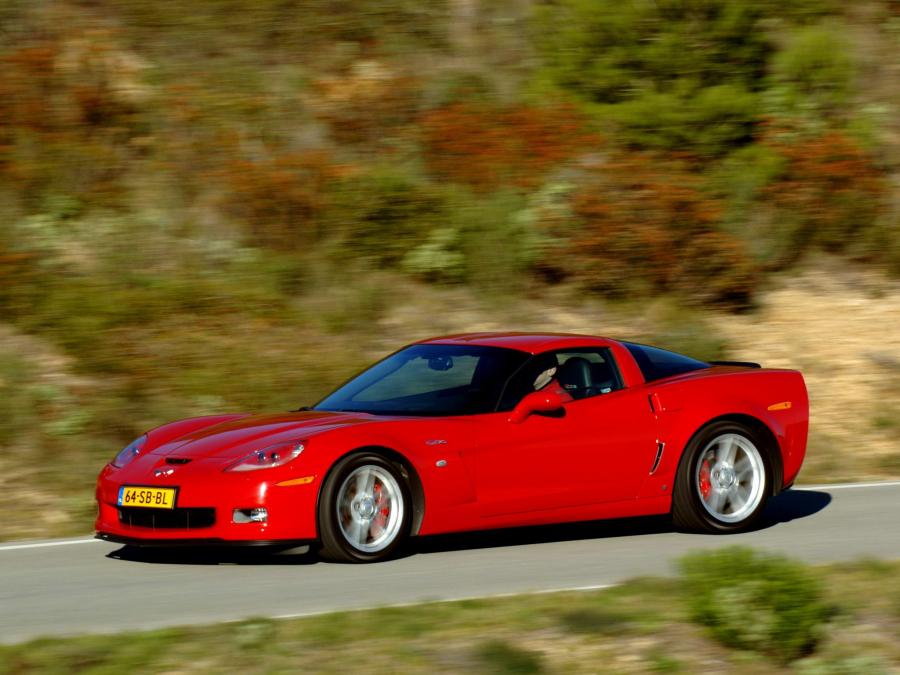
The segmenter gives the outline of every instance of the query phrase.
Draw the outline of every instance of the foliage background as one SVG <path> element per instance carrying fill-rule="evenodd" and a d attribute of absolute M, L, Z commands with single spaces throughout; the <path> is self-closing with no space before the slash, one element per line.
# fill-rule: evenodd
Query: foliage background
<path fill-rule="evenodd" d="M 893 1 L 774 0 L 433 0 L 219 0 L 190 4 L 166 0 L 7 0 L 0 8 L 0 504 L 28 516 L 0 525 L 0 536 L 43 536 L 89 529 L 93 476 L 109 455 L 146 429 L 174 418 L 227 410 L 288 409 L 313 402 L 335 383 L 399 344 L 431 334 L 470 329 L 558 329 L 634 337 L 709 358 L 731 355 L 805 370 L 813 402 L 813 441 L 806 477 L 834 480 L 900 473 L 900 291 L 895 277 L 900 270 L 900 3 Z"/>

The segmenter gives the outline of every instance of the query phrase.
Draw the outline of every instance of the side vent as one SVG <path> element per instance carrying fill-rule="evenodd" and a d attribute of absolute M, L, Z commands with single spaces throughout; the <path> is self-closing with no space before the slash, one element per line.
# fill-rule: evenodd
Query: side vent
<path fill-rule="evenodd" d="M 661 460 L 664 449 L 665 444 L 662 442 L 657 442 L 657 450 L 654 462 L 650 470 L 649 475 L 653 475 L 657 469 Z"/>
<path fill-rule="evenodd" d="M 165 464 L 181 465 L 186 464 L 192 461 L 190 458 L 166 457 Z"/>

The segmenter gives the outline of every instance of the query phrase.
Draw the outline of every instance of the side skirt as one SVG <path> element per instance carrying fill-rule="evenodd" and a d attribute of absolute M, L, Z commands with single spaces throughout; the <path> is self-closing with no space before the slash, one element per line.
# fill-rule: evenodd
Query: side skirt
<path fill-rule="evenodd" d="M 543 511 L 535 511 L 484 517 L 477 513 L 477 504 L 459 506 L 438 514 L 426 512 L 425 519 L 419 534 L 424 535 L 524 526 L 538 525 L 668 514 L 671 509 L 671 497 L 667 495 L 648 498 L 635 499 Z"/>

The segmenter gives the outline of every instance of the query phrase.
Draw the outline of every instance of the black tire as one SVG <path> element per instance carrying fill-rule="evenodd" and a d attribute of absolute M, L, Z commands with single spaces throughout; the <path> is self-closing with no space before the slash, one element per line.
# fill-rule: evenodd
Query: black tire
<path fill-rule="evenodd" d="M 409 536 L 413 506 L 409 488 L 398 466 L 381 455 L 369 452 L 363 452 L 342 458 L 330 472 L 323 486 L 318 505 L 318 522 L 320 538 L 320 558 L 336 562 L 359 563 L 373 562 L 389 559 L 403 544 Z M 355 490 L 360 476 L 374 475 L 372 493 Z M 381 536 L 373 538 L 372 531 L 378 531 L 377 518 L 386 508 L 390 514 L 384 518 L 385 527 L 381 528 Z M 362 537 L 355 545 L 349 538 L 354 531 Z M 384 494 L 390 497 L 389 502 L 379 501 Z M 351 476 L 355 476 L 352 486 L 349 482 Z"/>
<path fill-rule="evenodd" d="M 749 529 L 758 521 L 772 492 L 772 461 L 768 444 L 750 427 L 734 421 L 723 421 L 710 424 L 695 435 L 686 448 L 680 461 L 675 481 L 671 515 L 677 529 L 693 532 L 731 533 Z M 722 450 L 722 463 L 718 452 L 727 445 L 735 445 L 742 454 L 740 460 L 732 463 L 742 467 L 742 476 L 750 469 L 757 478 L 752 487 L 747 487 L 751 482 L 741 482 L 734 467 L 724 460 L 728 450 Z M 748 497 L 741 506 L 728 514 L 728 508 L 741 503 L 740 497 L 746 493 Z M 755 449 L 758 461 L 752 456 Z"/>

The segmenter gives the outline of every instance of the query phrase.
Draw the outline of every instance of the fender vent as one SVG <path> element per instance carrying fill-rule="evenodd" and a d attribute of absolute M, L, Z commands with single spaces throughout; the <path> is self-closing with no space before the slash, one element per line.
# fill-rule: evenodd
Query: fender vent
<path fill-rule="evenodd" d="M 665 444 L 661 442 L 657 442 L 657 450 L 656 454 L 655 459 L 649 473 L 651 476 L 656 471 L 659 465 L 664 449 Z"/>
<path fill-rule="evenodd" d="M 192 461 L 190 458 L 166 457 L 165 464 L 181 465 L 186 464 Z"/>

